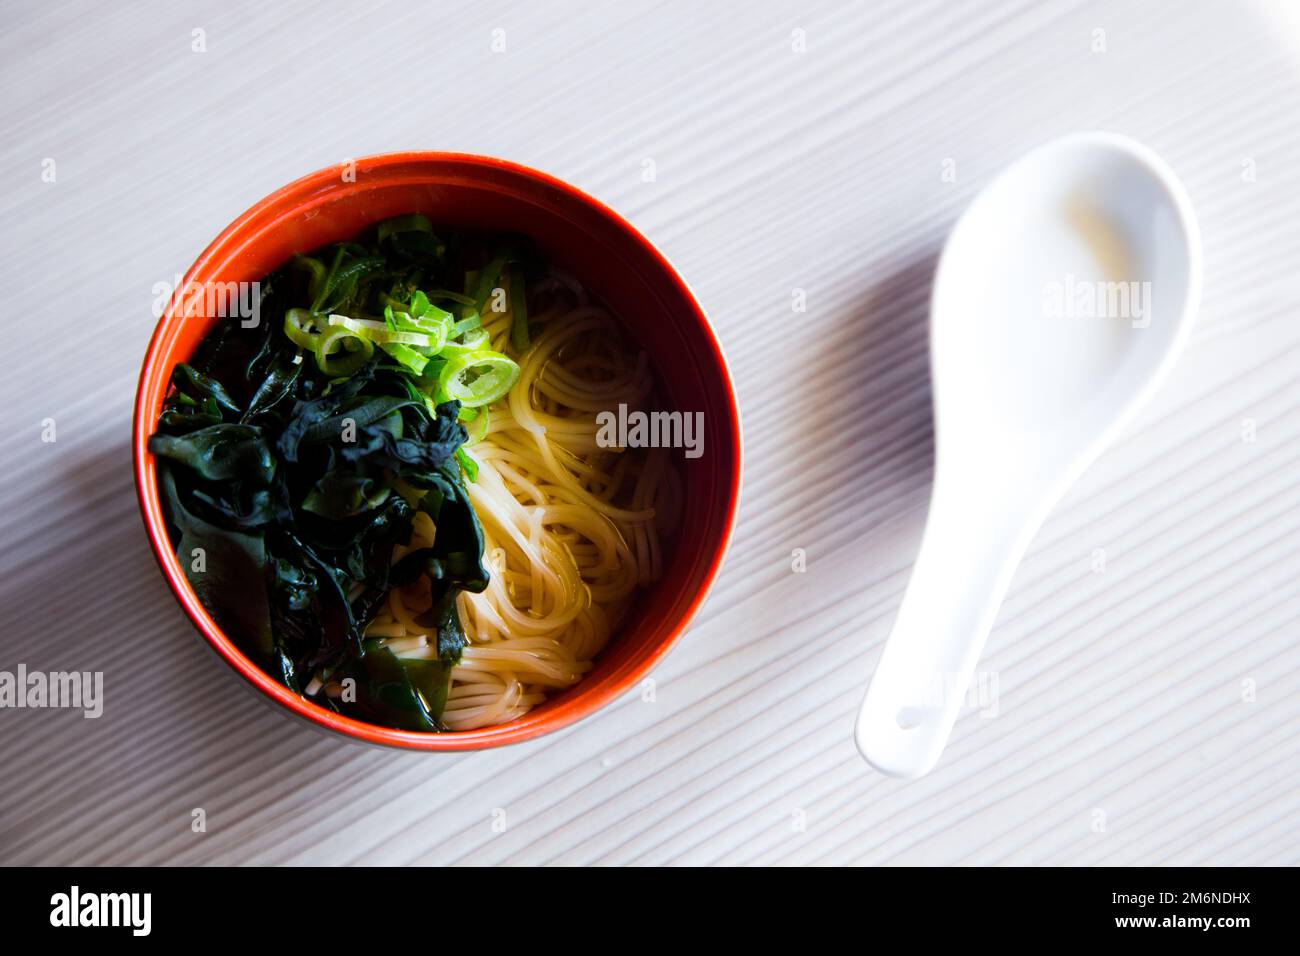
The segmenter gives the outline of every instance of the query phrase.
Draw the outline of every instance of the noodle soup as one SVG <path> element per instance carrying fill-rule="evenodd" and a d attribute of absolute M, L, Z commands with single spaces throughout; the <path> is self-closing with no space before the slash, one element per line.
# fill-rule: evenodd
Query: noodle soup
<path fill-rule="evenodd" d="M 257 324 L 221 322 L 177 372 L 149 448 L 158 458 L 160 491 L 172 543 L 195 593 L 227 634 L 268 673 L 293 691 L 341 713 L 405 730 L 469 730 L 514 720 L 555 692 L 581 681 L 642 588 L 657 580 L 683 503 L 680 476 L 667 448 L 623 449 L 602 444 L 596 416 L 609 410 L 653 408 L 658 398 L 652 367 L 610 314 L 572 278 L 550 270 L 524 238 L 440 234 L 424 216 L 404 216 L 380 224 L 353 240 L 297 257 L 261 282 Z"/>

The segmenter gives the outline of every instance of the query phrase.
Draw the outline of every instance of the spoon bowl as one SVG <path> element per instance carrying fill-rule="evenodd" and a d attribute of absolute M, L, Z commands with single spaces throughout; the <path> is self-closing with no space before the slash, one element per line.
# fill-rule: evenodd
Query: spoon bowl
<path fill-rule="evenodd" d="M 947 241 L 936 272 L 931 309 L 931 354 L 936 444 L 935 478 L 927 524 L 909 587 L 860 711 L 855 734 L 860 753 L 876 768 L 899 777 L 920 777 L 937 763 L 967 692 L 980 653 L 1020 559 L 1053 505 L 1162 381 L 1188 337 L 1199 297 L 1201 258 L 1199 233 L 1187 193 L 1164 161 L 1143 145 L 1109 133 L 1086 133 L 1058 139 L 1027 154 L 993 180 L 962 215 Z"/>
<path fill-rule="evenodd" d="M 1105 133 L 1070 136 L 1034 150 L 995 179 L 962 216 L 946 244 L 934 282 L 931 343 L 936 409 L 945 427 L 973 435 L 999 428 L 1039 440 L 1054 433 L 1076 442 L 1080 427 L 1107 428 L 1123 407 L 1144 396 L 1174 357 L 1187 332 L 1198 254 L 1189 239 L 1196 229 L 1185 194 L 1158 156 L 1133 141 Z"/>

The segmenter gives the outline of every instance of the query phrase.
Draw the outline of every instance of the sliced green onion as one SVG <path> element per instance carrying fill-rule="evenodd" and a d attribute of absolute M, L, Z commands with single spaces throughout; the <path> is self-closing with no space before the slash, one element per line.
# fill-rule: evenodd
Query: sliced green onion
<path fill-rule="evenodd" d="M 340 327 L 349 331 L 358 338 L 367 340 L 374 344 L 400 344 L 412 346 L 431 347 L 435 344 L 434 337 L 428 333 L 389 328 L 385 322 L 375 320 L 355 319 L 343 315 L 331 314 L 327 322 L 331 328 Z"/>
<path fill-rule="evenodd" d="M 417 290 L 412 297 L 409 310 L 407 310 L 412 317 L 417 319 L 424 316 L 430 305 L 428 298 L 423 291 Z"/>
<path fill-rule="evenodd" d="M 474 302 L 473 298 L 468 295 L 443 289 L 437 289 L 427 293 L 429 300 L 438 299 L 449 300 L 462 305 L 473 306 Z"/>
<path fill-rule="evenodd" d="M 510 358 L 497 352 L 481 351 L 450 356 L 439 377 L 439 396 L 451 400 L 458 400 L 465 406 L 473 408 L 487 405 L 505 395 L 518 379 L 520 372 L 519 366 Z"/>
<path fill-rule="evenodd" d="M 467 444 L 476 443 L 486 436 L 488 428 L 489 416 L 489 409 L 485 406 L 476 408 L 462 407 L 459 417 L 460 422 L 466 426 L 467 438 Z"/>
<path fill-rule="evenodd" d="M 389 355 L 417 376 L 422 373 L 430 360 L 429 357 L 423 355 L 408 346 L 398 343 L 384 343 L 379 346 Z"/>
<path fill-rule="evenodd" d="M 431 412 L 438 403 L 433 400 L 437 397 L 438 383 L 442 371 L 446 364 L 447 359 L 443 355 L 431 356 L 424 370 L 412 385 L 430 402 Z"/>
<path fill-rule="evenodd" d="M 317 363 L 322 372 L 331 376 L 346 376 L 356 371 L 372 357 L 374 349 L 372 342 L 341 326 L 333 326 L 320 335 L 315 351 Z"/>
<path fill-rule="evenodd" d="M 468 450 L 463 445 L 455 451 L 455 456 L 466 476 L 470 482 L 475 482 L 478 475 L 479 466 L 478 462 Z"/>
<path fill-rule="evenodd" d="M 428 354 L 435 354 L 442 349 L 450 335 L 453 326 L 451 314 L 432 306 L 427 306 L 425 313 L 417 318 L 405 312 L 393 312 L 386 308 L 386 317 L 391 313 L 397 328 L 402 331 L 417 332 L 429 336 L 430 341 L 426 347 L 431 350 Z"/>
<path fill-rule="evenodd" d="M 440 351 L 441 355 L 450 359 L 454 357 L 475 353 L 482 352 L 488 349 L 490 337 L 486 329 L 480 327 L 469 330 L 461 340 L 449 340 L 444 343 Z"/>
<path fill-rule="evenodd" d="M 466 332 L 482 327 L 482 323 L 481 316 L 476 312 L 471 312 L 468 316 L 458 321 L 453 324 L 449 333 L 449 338 L 455 339 Z"/>
<path fill-rule="evenodd" d="M 294 308 L 286 311 L 284 329 L 286 336 L 297 345 L 302 348 L 312 350 L 316 349 L 320 339 L 320 333 L 317 329 L 319 324 L 317 318 L 308 309 Z"/>

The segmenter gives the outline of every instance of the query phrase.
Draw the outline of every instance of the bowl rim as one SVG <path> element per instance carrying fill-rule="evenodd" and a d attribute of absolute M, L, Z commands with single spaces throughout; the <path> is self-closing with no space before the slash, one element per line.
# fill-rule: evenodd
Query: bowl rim
<path fill-rule="evenodd" d="M 389 166 L 416 163 L 451 163 L 479 169 L 495 169 L 532 179 L 612 221 L 670 281 L 692 310 L 720 371 L 733 433 L 730 444 L 735 466 L 724 480 L 727 510 L 722 522 L 722 533 L 699 586 L 664 639 L 619 678 L 589 693 L 575 693 L 564 705 L 530 720 L 528 714 L 514 721 L 469 731 L 427 732 L 400 730 L 342 715 L 310 701 L 276 681 L 239 650 L 207 613 L 185 580 L 167 534 L 147 442 L 154 425 L 149 414 L 149 396 L 163 360 L 162 351 L 166 335 L 186 317 L 175 315 L 171 300 L 158 319 L 143 360 L 133 410 L 132 453 L 137 499 L 152 551 L 171 592 L 206 643 L 246 682 L 290 713 L 324 729 L 367 743 L 428 752 L 457 752 L 488 749 L 522 742 L 569 727 L 602 709 L 640 682 L 676 645 L 707 598 L 731 546 L 739 508 L 743 471 L 743 435 L 735 381 L 715 331 L 697 297 L 669 259 L 621 214 L 584 191 L 556 177 L 526 165 L 486 155 L 457 152 L 415 150 L 375 154 L 347 161 L 361 174 Z M 278 208 L 282 213 L 338 183 L 339 163 L 306 174 L 267 195 L 240 214 L 213 239 L 184 273 L 179 288 L 184 289 L 259 217 Z"/>

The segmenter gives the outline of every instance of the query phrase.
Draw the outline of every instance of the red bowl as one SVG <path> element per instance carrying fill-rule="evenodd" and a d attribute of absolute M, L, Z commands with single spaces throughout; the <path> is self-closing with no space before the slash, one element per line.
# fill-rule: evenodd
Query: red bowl
<path fill-rule="evenodd" d="M 204 284 L 260 280 L 294 254 L 357 235 L 364 227 L 391 216 L 418 212 L 447 227 L 515 231 L 531 236 L 552 263 L 572 275 L 601 297 L 652 357 L 671 408 L 704 412 L 705 443 L 699 459 L 680 458 L 685 488 L 684 514 L 660 581 L 642 597 L 584 680 L 510 723 L 465 732 L 421 733 L 379 726 L 337 714 L 290 691 L 261 670 L 216 625 L 189 586 L 166 533 L 156 481 L 155 461 L 146 446 L 162 408 L 174 365 L 187 359 L 218 319 L 171 305 L 158 323 L 143 364 L 134 411 L 133 454 L 137 489 L 147 533 L 162 571 L 178 600 L 206 641 L 248 682 L 287 710 L 318 725 L 367 742 L 420 750 L 465 751 L 519 742 L 560 729 L 590 715 L 639 683 L 684 632 L 719 571 L 734 526 L 741 479 L 741 429 L 734 387 L 720 345 L 699 303 L 668 260 L 626 220 L 594 198 L 547 174 L 499 159 L 452 153 L 408 152 L 371 157 L 316 172 L 280 189 L 242 214 L 209 245 L 184 277 L 182 288 L 207 288 Z"/>

